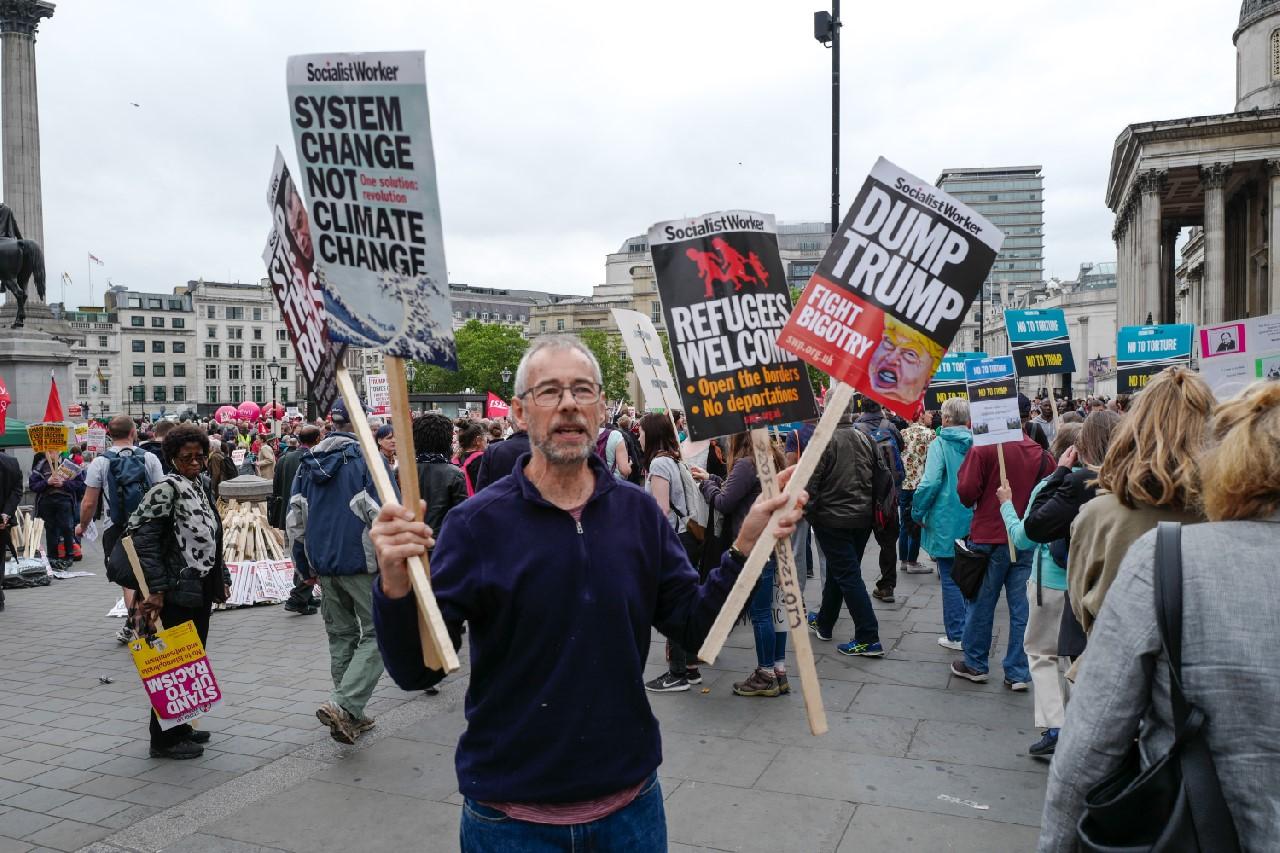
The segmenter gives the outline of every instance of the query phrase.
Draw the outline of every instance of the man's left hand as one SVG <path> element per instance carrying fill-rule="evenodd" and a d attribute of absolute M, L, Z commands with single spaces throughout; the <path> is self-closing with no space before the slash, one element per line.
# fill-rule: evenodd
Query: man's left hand
<path fill-rule="evenodd" d="M 786 486 L 795 470 L 794 465 L 776 475 L 780 494 L 767 500 L 762 497 L 757 498 L 743 522 L 734 545 L 742 554 L 749 554 L 758 539 L 764 532 L 774 512 L 788 506 L 792 498 L 785 493 Z M 797 525 L 803 519 L 803 508 L 809 498 L 807 492 L 801 492 L 794 506 L 780 515 L 777 529 L 773 535 L 779 540 L 785 540 L 793 534 Z"/>

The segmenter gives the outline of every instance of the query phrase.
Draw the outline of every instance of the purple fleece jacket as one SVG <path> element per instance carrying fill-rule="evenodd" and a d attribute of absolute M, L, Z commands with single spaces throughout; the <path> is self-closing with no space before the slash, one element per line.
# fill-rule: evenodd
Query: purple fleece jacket
<path fill-rule="evenodd" d="M 523 472 L 528 454 L 505 476 L 449 512 L 430 560 L 432 587 L 455 644 L 459 644 L 463 622 L 469 627 L 471 673 L 465 708 L 468 725 L 459 742 L 455 760 L 460 792 L 481 802 L 572 802 L 600 797 L 643 781 L 662 763 L 659 731 L 642 682 L 654 627 L 689 650 L 699 648 L 742 567 L 728 553 L 702 586 L 676 535 L 649 494 L 610 475 L 595 453 L 588 460 L 597 483 L 578 524 L 569 513 L 545 501 Z M 373 614 L 378 642 L 388 674 L 405 690 L 425 689 L 441 680 L 443 673 L 426 669 L 421 656 L 414 598 L 388 599 L 375 581 Z"/>

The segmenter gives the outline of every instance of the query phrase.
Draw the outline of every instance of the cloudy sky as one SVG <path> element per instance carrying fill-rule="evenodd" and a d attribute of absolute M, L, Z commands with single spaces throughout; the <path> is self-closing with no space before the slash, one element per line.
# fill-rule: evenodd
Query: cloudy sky
<path fill-rule="evenodd" d="M 70 272 L 69 303 L 88 303 L 87 252 L 106 262 L 92 271 L 97 303 L 107 280 L 140 290 L 165 291 L 190 279 L 257 280 L 269 222 L 264 193 L 276 145 L 296 164 L 287 115 L 284 62 L 291 53 L 425 49 L 450 279 L 474 284 L 584 293 L 604 278 L 604 256 L 655 221 L 737 206 L 771 212 L 784 221 L 827 219 L 829 208 L 830 54 L 811 38 L 813 4 L 798 0 L 492 1 L 482 4 L 414 0 L 134 3 L 121 0 L 62 0 L 37 37 L 46 245 L 51 283 Z M 1230 111 L 1234 103 L 1234 47 L 1238 3 L 991 0 L 978 4 L 913 0 L 895 3 L 846 3 L 843 62 L 843 199 L 847 203 L 878 154 L 931 181 L 943 167 L 1042 164 L 1046 178 L 1047 274 L 1071 278 L 1081 261 L 1113 259 L 1112 217 L 1103 202 L 1112 144 L 1129 123 Z"/>

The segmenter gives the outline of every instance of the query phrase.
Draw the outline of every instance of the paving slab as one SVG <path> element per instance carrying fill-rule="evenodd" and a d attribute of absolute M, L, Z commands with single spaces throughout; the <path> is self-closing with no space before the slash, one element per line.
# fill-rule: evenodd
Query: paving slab
<path fill-rule="evenodd" d="M 711 783 L 685 783 L 665 801 L 669 839 L 674 842 L 734 851 L 778 851 L 796 849 L 815 851 L 834 851 L 844 833 L 853 810 L 851 804 L 754 789 L 750 790 Z"/>
<path fill-rule="evenodd" d="M 1038 828 L 1001 823 L 979 819 L 914 811 L 866 804 L 859 804 L 837 853 L 863 853 L 867 851 L 916 851 L 936 853 L 1024 853 L 1035 849 L 1039 833 Z"/>

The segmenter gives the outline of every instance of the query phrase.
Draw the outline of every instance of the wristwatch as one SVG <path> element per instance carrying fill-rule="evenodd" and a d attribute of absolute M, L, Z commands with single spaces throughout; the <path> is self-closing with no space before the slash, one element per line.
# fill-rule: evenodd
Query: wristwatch
<path fill-rule="evenodd" d="M 731 558 L 741 566 L 744 566 L 747 560 L 747 555 L 737 548 L 736 545 L 731 545 L 727 552 Z"/>

